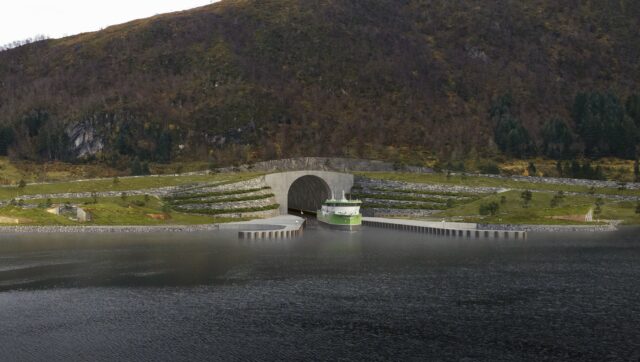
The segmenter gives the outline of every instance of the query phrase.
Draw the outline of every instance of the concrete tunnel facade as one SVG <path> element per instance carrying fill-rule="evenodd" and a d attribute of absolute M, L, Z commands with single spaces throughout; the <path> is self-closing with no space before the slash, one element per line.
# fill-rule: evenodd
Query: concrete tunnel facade
<path fill-rule="evenodd" d="M 316 211 L 326 199 L 331 197 L 331 192 L 336 197 L 340 197 L 343 191 L 349 194 L 354 184 L 354 176 L 351 174 L 326 171 L 293 171 L 288 172 L 269 174 L 265 176 L 265 183 L 270 186 L 275 196 L 276 202 L 280 205 L 279 210 L 279 214 L 287 214 L 290 207 L 291 208 L 312 211 Z"/>

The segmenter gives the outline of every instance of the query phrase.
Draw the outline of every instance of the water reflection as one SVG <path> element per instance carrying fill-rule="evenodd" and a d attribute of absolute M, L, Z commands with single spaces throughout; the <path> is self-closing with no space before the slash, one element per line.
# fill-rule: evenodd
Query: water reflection
<path fill-rule="evenodd" d="M 640 347 L 639 267 L 640 243 L 637 229 L 628 229 L 612 234 L 532 234 L 528 241 L 451 239 L 371 228 L 355 234 L 312 227 L 301 238 L 280 240 L 239 240 L 234 232 L 180 234 L 0 235 L 0 360 L 9 355 L 18 360 L 139 360 L 356 359 L 521 360 L 525 359 L 596 360 L 610 359 L 637 360 Z"/>

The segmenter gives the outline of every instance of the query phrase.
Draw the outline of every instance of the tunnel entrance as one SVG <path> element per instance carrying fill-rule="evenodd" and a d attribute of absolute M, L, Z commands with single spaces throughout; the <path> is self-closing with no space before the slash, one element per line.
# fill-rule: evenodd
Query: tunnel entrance
<path fill-rule="evenodd" d="M 302 211 L 307 214 L 315 214 L 317 210 L 321 208 L 323 202 L 331 197 L 331 190 L 329 186 L 322 178 L 316 176 L 308 175 L 299 178 L 293 182 L 288 191 L 288 204 L 289 212 L 298 214 Z"/>

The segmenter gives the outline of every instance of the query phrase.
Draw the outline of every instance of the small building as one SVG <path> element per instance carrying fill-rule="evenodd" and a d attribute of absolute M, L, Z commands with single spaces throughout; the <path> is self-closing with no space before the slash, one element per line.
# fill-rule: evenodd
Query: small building
<path fill-rule="evenodd" d="M 81 208 L 76 205 L 56 205 L 46 210 L 51 214 L 65 216 L 69 217 L 69 219 L 74 220 L 80 222 L 88 222 L 92 220 L 91 214 L 85 210 Z"/>

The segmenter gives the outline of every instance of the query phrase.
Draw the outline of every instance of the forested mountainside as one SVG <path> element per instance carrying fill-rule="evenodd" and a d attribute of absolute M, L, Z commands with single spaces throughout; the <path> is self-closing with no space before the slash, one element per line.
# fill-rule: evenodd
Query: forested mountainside
<path fill-rule="evenodd" d="M 188 11 L 157 16 L 57 40 L 46 40 L 0 52 L 0 154 L 37 161 L 95 159 L 126 166 L 135 158 L 157 162 L 203 159 L 219 164 L 298 156 L 345 156 L 391 159 L 404 149 L 418 155 L 432 154 L 444 159 L 477 157 L 546 155 L 550 157 L 599 156 L 635 157 L 640 123 L 640 23 L 640 2 L 631 0 L 567 1 L 543 0 L 223 0 L 217 3 Z"/>

